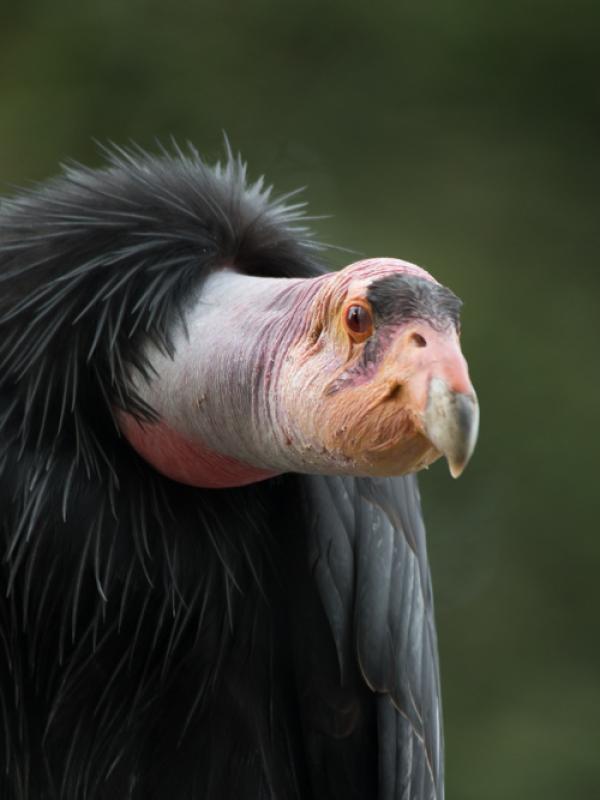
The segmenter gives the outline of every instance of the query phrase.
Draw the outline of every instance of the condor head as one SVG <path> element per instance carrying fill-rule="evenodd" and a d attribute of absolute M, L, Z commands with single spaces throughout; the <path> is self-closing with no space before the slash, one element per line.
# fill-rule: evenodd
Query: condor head
<path fill-rule="evenodd" d="M 230 266 L 213 273 L 201 284 L 175 337 L 174 353 L 165 354 L 149 343 L 144 356 L 151 365 L 150 376 L 131 372 L 132 389 L 156 411 L 157 421 L 142 422 L 123 412 L 120 416 L 121 429 L 137 451 L 160 471 L 174 479 L 197 486 L 220 487 L 253 482 L 285 471 L 362 475 L 397 475 L 416 471 L 445 455 L 453 477 L 461 474 L 473 451 L 478 433 L 478 403 L 460 347 L 459 299 L 418 266 L 394 259 L 370 259 L 353 264 L 337 272 L 309 279 L 259 278 L 241 274 Z"/>

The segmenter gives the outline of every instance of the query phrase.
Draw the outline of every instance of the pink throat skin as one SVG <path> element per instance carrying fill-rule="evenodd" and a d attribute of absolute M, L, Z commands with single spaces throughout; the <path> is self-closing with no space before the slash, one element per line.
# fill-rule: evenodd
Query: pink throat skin
<path fill-rule="evenodd" d="M 216 489 L 247 485 L 273 477 L 279 473 L 247 465 L 232 458 L 215 452 L 199 443 L 193 443 L 171 428 L 163 421 L 144 425 L 128 414 L 120 413 L 119 418 L 120 428 L 130 444 L 140 456 L 162 474 L 180 483 L 201 488 Z"/>

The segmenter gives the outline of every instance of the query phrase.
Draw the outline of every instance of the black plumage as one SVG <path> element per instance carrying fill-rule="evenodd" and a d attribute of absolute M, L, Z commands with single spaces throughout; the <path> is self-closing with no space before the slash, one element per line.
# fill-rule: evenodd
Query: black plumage
<path fill-rule="evenodd" d="M 124 409 L 144 420 L 154 414 L 129 386 L 128 367 L 148 372 L 142 345 L 148 338 L 168 353 L 173 347 L 170 332 L 208 272 L 228 264 L 255 276 L 309 277 L 323 272 L 319 248 L 306 228 L 302 205 L 271 198 L 270 190 L 246 181 L 244 164 L 230 155 L 223 166 L 208 167 L 194 151 L 157 156 L 114 148 L 103 170 L 69 166 L 62 176 L 0 205 L 0 531 L 3 550 L 0 610 L 0 797 L 10 800 L 69 798 L 212 798 L 380 798 L 384 800 L 443 798 L 443 766 L 437 655 L 430 582 L 416 478 L 368 479 L 286 475 L 240 489 L 208 490 L 181 485 L 159 475 L 133 452 L 118 432 L 114 409 Z"/>

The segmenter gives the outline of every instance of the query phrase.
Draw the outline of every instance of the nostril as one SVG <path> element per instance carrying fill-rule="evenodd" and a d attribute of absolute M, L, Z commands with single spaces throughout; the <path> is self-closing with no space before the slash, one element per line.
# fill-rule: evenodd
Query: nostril
<path fill-rule="evenodd" d="M 420 334 L 415 332 L 416 333 L 412 333 L 410 338 L 412 342 L 418 347 L 426 347 L 427 343 L 426 339 Z"/>

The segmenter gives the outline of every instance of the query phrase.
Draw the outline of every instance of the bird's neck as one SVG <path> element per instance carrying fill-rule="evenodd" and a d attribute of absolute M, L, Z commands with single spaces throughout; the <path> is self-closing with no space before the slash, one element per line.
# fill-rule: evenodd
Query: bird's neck
<path fill-rule="evenodd" d="M 299 338 L 306 335 L 311 318 L 310 307 L 325 277 L 312 279 L 276 279 L 245 276 L 230 270 L 223 270 L 208 277 L 186 316 L 186 330 L 182 325 L 175 335 L 175 354 L 173 360 L 149 345 L 145 353 L 157 375 L 148 384 L 138 373 L 131 376 L 136 390 L 160 415 L 159 422 L 140 424 L 127 414 L 121 414 L 120 425 L 125 436 L 140 455 L 162 473 L 180 482 L 210 488 L 228 487 L 256 482 L 293 468 L 293 459 L 286 460 L 286 446 L 289 436 L 278 400 L 281 393 L 280 376 L 286 355 Z"/>

